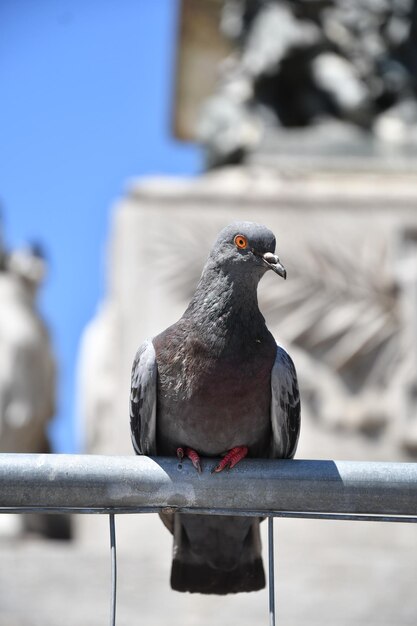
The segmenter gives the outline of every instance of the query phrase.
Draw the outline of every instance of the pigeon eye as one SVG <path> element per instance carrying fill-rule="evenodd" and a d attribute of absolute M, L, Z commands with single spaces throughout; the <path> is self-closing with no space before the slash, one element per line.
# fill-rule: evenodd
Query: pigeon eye
<path fill-rule="evenodd" d="M 242 249 L 248 248 L 247 247 L 248 245 L 248 241 L 246 237 L 242 235 L 238 234 L 240 235 L 236 235 L 234 239 L 234 242 L 237 248 Z"/>

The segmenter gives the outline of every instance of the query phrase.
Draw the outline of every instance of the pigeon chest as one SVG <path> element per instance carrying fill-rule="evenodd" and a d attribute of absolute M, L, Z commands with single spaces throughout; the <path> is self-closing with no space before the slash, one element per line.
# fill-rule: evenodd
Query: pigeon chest
<path fill-rule="evenodd" d="M 240 350 L 238 356 L 231 353 L 213 356 L 209 351 L 201 350 L 179 352 L 179 358 L 158 363 L 157 449 L 159 454 L 173 455 L 179 446 L 191 447 L 203 455 L 219 455 L 236 446 L 248 446 L 250 456 L 266 456 L 271 435 L 270 411 L 271 395 L 270 382 L 276 347 L 274 343 L 260 341 L 246 350 Z"/>

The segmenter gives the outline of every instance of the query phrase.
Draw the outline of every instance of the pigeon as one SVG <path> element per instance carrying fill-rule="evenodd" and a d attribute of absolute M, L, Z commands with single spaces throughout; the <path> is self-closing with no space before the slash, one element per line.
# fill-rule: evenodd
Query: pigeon
<path fill-rule="evenodd" d="M 275 342 L 258 307 L 257 286 L 263 275 L 271 270 L 285 279 L 286 271 L 275 253 L 275 236 L 266 226 L 250 222 L 235 222 L 223 229 L 214 244 L 193 297 L 180 320 L 138 348 L 132 368 L 130 411 L 132 441 L 135 452 L 141 455 L 178 457 L 179 462 L 191 462 L 200 473 L 204 456 L 221 458 L 212 468 L 213 480 L 218 472 L 232 468 L 245 457 L 272 458 L 292 458 L 296 450 L 300 427 L 300 401 L 296 372 L 289 354 Z M 161 519 L 173 535 L 174 544 L 170 586 L 178 591 L 220 595 L 260 590 L 266 585 L 261 553 L 260 518 L 238 516 L 162 513 Z"/>

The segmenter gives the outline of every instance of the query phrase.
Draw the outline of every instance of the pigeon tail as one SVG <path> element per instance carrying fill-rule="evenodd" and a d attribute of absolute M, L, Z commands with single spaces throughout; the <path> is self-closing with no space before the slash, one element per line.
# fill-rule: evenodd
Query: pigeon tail
<path fill-rule="evenodd" d="M 174 590 L 185 592 L 222 595 L 233 593 L 255 591 L 262 589 L 265 585 L 265 577 L 261 555 L 261 545 L 259 529 L 259 518 L 254 518 L 231 516 L 209 516 L 189 514 L 174 514 L 170 528 L 174 535 L 174 553 L 171 574 L 171 585 Z"/>
<path fill-rule="evenodd" d="M 178 559 L 174 559 L 172 563 L 171 578 L 171 586 L 173 590 L 183 592 L 224 595 L 233 593 L 257 591 L 265 588 L 265 576 L 261 557 L 259 557 L 253 561 L 244 563 L 230 571 L 219 570 L 209 566 L 208 564 L 194 564 L 183 562 Z"/>

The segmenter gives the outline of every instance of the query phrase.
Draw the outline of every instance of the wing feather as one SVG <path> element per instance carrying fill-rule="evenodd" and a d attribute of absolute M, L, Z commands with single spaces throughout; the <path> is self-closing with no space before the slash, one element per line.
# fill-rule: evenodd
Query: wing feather
<path fill-rule="evenodd" d="M 157 393 L 157 366 L 154 346 L 151 340 L 147 340 L 139 347 L 134 360 L 132 368 L 130 406 L 130 419 L 132 444 L 137 454 L 150 455 L 156 455 L 156 415 Z"/>
<path fill-rule="evenodd" d="M 272 458 L 292 458 L 295 453 L 298 441 L 300 426 L 300 399 L 296 371 L 292 360 L 286 351 L 282 347 L 278 346 L 275 360 L 271 375 L 271 417 L 273 438 L 272 453 Z"/>

